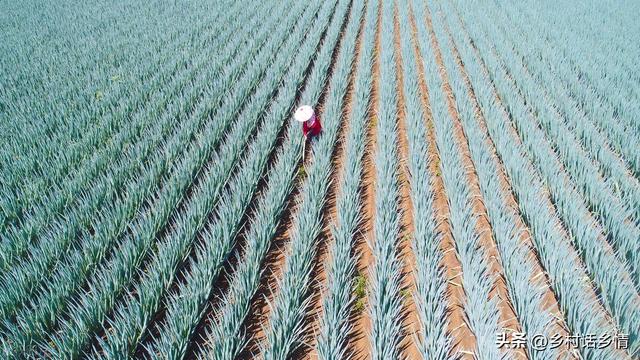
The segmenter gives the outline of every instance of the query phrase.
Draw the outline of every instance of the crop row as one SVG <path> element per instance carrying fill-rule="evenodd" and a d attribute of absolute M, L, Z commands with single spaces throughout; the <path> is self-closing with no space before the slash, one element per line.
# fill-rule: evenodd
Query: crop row
<path fill-rule="evenodd" d="M 290 66 L 284 77 L 289 84 L 286 92 L 279 91 L 262 121 L 261 130 L 249 146 L 248 154 L 239 163 L 238 173 L 230 180 L 226 189 L 221 193 L 214 221 L 205 225 L 206 215 L 196 209 L 195 215 L 205 215 L 200 222 L 200 238 L 190 258 L 182 281 L 178 283 L 178 290 L 167 297 L 164 302 L 167 307 L 166 320 L 156 325 L 163 329 L 148 348 L 153 357 L 183 357 L 194 331 L 202 316 L 211 290 L 224 262 L 229 256 L 235 236 L 241 225 L 241 219 L 249 204 L 270 154 L 286 113 L 290 108 L 296 88 L 302 80 L 303 73 L 327 24 L 333 5 L 327 2 L 312 22 L 319 3 L 307 8 L 285 47 L 275 60 L 270 70 L 281 72 Z M 142 304 L 154 292 L 161 294 L 172 284 L 171 278 L 176 266 L 175 261 L 181 259 L 191 244 L 192 237 L 177 237 L 160 248 L 158 262 L 164 265 L 149 273 L 152 280 L 144 283 L 138 292 Z M 247 132 L 257 125 L 253 122 L 238 126 L 228 136 L 229 146 L 220 153 L 232 153 L 241 150 L 238 146 L 247 139 Z M 269 97 L 249 103 L 240 117 L 252 118 L 264 106 Z M 271 80 L 265 83 L 263 94 L 268 94 L 280 80 L 274 76 L 266 78 Z M 159 303 L 147 302 L 147 306 L 152 312 Z M 159 282 L 154 272 L 163 274 L 164 280 Z M 202 200 L 203 196 L 194 196 L 194 204 Z M 293 56 L 294 51 L 301 51 L 302 56 Z M 187 217 L 192 219 L 191 210 L 187 208 Z M 126 305 L 121 309 L 128 311 L 132 306 Z M 121 321 L 127 320 L 128 316 L 122 316 Z M 310 23 L 314 25 L 310 28 L 305 25 Z M 295 63 L 288 66 L 293 58 Z M 308 29 L 315 30 L 307 34 Z M 135 303 L 133 309 L 140 306 Z M 180 231 L 174 235 L 180 236 Z"/>
<path fill-rule="evenodd" d="M 550 279 L 550 284 L 558 299 L 560 307 L 571 333 L 612 333 L 613 327 L 607 321 L 602 309 L 594 306 L 595 299 L 589 282 L 584 281 L 584 275 L 580 276 L 582 266 L 570 243 L 575 240 L 575 236 L 565 231 L 562 223 L 550 202 L 548 186 L 536 171 L 523 143 L 515 135 L 510 125 L 505 128 L 504 121 L 510 122 L 519 119 L 527 119 L 530 115 L 522 99 L 517 98 L 517 93 L 510 89 L 511 81 L 497 59 L 486 51 L 484 40 L 480 36 L 472 38 L 477 48 L 472 45 L 470 35 L 467 31 L 469 24 L 474 21 L 482 21 L 473 16 L 472 9 L 459 4 L 455 7 L 445 3 L 446 20 L 471 82 L 474 92 L 478 98 L 489 133 L 500 159 L 503 163 L 517 199 L 520 211 L 531 232 L 533 241 L 539 257 Z M 580 351 L 585 358 L 615 358 L 615 353 L 610 349 L 595 349 L 581 348 Z M 456 16 L 461 9 L 465 15 L 464 20 Z M 599 244 L 590 244 L 592 249 Z"/>
<path fill-rule="evenodd" d="M 640 332 L 640 308 L 637 291 L 623 264 L 607 246 L 601 235 L 601 229 L 584 204 L 585 200 L 579 193 L 569 179 L 563 179 L 566 175 L 565 171 L 577 173 L 576 162 L 566 162 L 563 167 L 548 138 L 542 129 L 535 126 L 538 121 L 549 121 L 550 114 L 539 106 L 536 111 L 531 108 L 535 102 L 536 96 L 522 96 L 530 93 L 531 89 L 517 84 L 527 77 L 520 68 L 512 66 L 513 62 L 508 58 L 499 58 L 487 42 L 487 36 L 499 40 L 502 35 L 494 31 L 481 36 L 482 29 L 476 32 L 478 46 L 487 57 L 494 59 L 496 65 L 502 68 L 507 77 L 507 85 L 511 92 L 511 99 L 505 98 L 508 102 L 518 99 L 526 100 L 529 105 L 523 108 L 525 116 L 513 118 L 513 123 L 531 157 L 536 168 L 545 180 L 555 205 L 566 227 L 574 234 L 573 241 L 575 247 L 580 251 L 582 259 L 602 297 L 603 304 L 622 331 L 630 334 L 632 347 L 636 345 L 635 340 Z M 573 150 L 567 149 L 562 152 L 569 156 Z M 509 54 L 503 48 L 498 54 Z M 485 21 L 477 24 L 488 28 Z M 629 243 L 637 246 L 633 240 Z"/>
<path fill-rule="evenodd" d="M 418 347 L 424 359 L 446 359 L 450 356 L 452 340 L 447 333 L 447 301 L 445 297 L 446 285 L 446 278 L 441 265 L 443 255 L 440 245 L 441 236 L 436 232 L 437 222 L 434 209 L 434 194 L 431 187 L 432 175 L 428 167 L 429 155 L 427 151 L 426 112 L 420 100 L 419 71 L 422 67 L 414 47 L 413 37 L 410 25 L 411 21 L 409 8 L 417 8 L 408 1 L 402 1 L 397 4 L 399 24 L 408 24 L 400 27 L 403 79 L 403 86 L 408 146 L 408 165 L 410 189 L 410 197 L 413 209 L 413 220 L 414 228 L 412 246 L 416 262 L 414 300 L 420 322 Z M 419 12 L 418 21 L 424 21 L 424 13 Z M 442 100 L 435 96 L 433 101 Z"/>
<path fill-rule="evenodd" d="M 371 344 L 371 355 L 373 359 L 394 359 L 399 357 L 402 325 L 403 298 L 401 294 L 401 279 L 402 263 L 398 255 L 397 241 L 400 229 L 398 169 L 397 160 L 398 153 L 397 146 L 397 89 L 393 31 L 394 25 L 394 1 L 382 1 L 382 10 L 379 60 L 380 65 L 378 103 L 376 111 L 376 138 L 375 177 L 375 217 L 373 227 L 373 239 L 367 239 L 371 243 L 374 262 L 369 275 L 368 311 L 371 321 L 371 332 L 368 336 Z"/>
<path fill-rule="evenodd" d="M 143 70 L 158 74 L 149 86 L 164 89 L 160 91 L 144 91 L 142 87 L 129 99 L 139 99 L 136 103 L 125 103 L 124 107 L 113 109 L 112 113 L 105 117 L 105 123 L 94 127 L 89 135 L 85 137 L 87 147 L 72 147 L 64 153 L 77 161 L 90 155 L 83 166 L 72 171 L 69 177 L 62 179 L 56 179 L 51 191 L 45 195 L 42 201 L 33 211 L 27 215 L 23 224 L 8 229 L 9 236 L 3 243 L 2 264 L 5 269 L 12 265 L 11 261 L 25 252 L 29 243 L 36 242 L 42 237 L 47 235 L 56 222 L 73 223 L 76 218 L 82 219 L 93 214 L 98 207 L 113 196 L 93 189 L 102 187 L 110 181 L 118 185 L 120 181 L 111 179 L 120 174 L 109 167 L 112 163 L 122 159 L 126 162 L 136 148 L 135 144 L 145 139 L 142 132 L 145 127 L 155 123 L 152 119 L 157 116 L 177 117 L 180 112 L 161 112 L 167 109 L 174 111 L 190 105 L 189 101 L 180 105 L 171 98 L 183 96 L 194 101 L 199 90 L 195 83 L 198 67 L 203 65 L 202 56 L 191 60 L 194 68 L 188 69 L 185 55 L 178 55 L 174 52 L 173 58 L 164 65 L 155 69 Z M 214 31 L 202 37 L 198 44 L 206 49 L 212 41 Z M 227 63 L 233 54 L 228 52 L 235 48 L 229 47 L 221 52 L 226 55 L 221 64 Z M 120 132 L 112 132 L 121 127 L 128 120 L 130 125 Z M 84 199 L 77 199 L 81 196 L 90 197 L 91 202 Z M 81 205 L 86 207 L 79 211 L 75 208 Z M 97 145 L 102 142 L 107 146 L 102 148 Z M 180 41 L 187 41 L 185 35 Z M 112 131 L 111 135 L 103 132 Z M 141 99 L 140 94 L 146 94 Z M 212 69 L 218 71 L 220 67 Z M 233 16 L 239 16 L 237 12 Z"/>
<path fill-rule="evenodd" d="M 43 302 L 51 304 L 53 297 L 51 291 L 59 294 L 61 290 L 72 286 L 83 279 L 82 274 L 86 274 L 93 266 L 97 265 L 113 243 L 125 229 L 128 220 L 143 204 L 146 194 L 150 194 L 163 174 L 170 169 L 169 164 L 179 155 L 181 150 L 190 140 L 200 123 L 191 123 L 179 121 L 180 127 L 173 137 L 165 140 L 165 147 L 160 147 L 151 159 L 138 158 L 124 159 L 122 164 L 118 164 L 117 169 L 142 165 L 144 177 L 135 181 L 126 182 L 125 195 L 119 201 L 111 204 L 100 212 L 92 225 L 94 232 L 93 236 L 86 232 L 82 234 L 82 240 L 76 252 L 68 255 L 63 261 L 57 263 L 55 270 L 60 277 L 53 277 L 53 282 L 47 283 L 43 282 L 47 277 L 43 276 L 55 259 L 54 255 L 63 253 L 65 242 L 71 241 L 75 234 L 66 230 L 66 238 L 62 238 L 58 241 L 47 241 L 43 243 L 44 248 L 36 248 L 36 256 L 30 257 L 33 261 L 11 269 L 3 283 L 7 288 L 1 304 L 13 305 L 22 300 L 30 293 L 36 290 L 38 284 L 43 283 L 41 294 L 34 302 L 33 311 L 41 311 L 40 306 Z M 153 142 L 141 142 L 132 154 L 140 156 L 150 154 Z M 174 112 L 168 112 L 162 120 L 155 123 L 165 127 L 175 123 Z M 186 110 L 186 107 L 172 108 L 172 111 Z M 79 270 L 70 271 L 70 265 Z M 207 55 L 203 54 L 202 63 Z M 213 71 L 219 67 L 210 67 Z M 150 169 L 149 164 L 155 164 Z M 73 276 L 76 281 L 70 281 Z M 164 163 L 159 161 L 164 159 Z"/>
<path fill-rule="evenodd" d="M 360 213 L 362 209 L 360 190 L 364 152 L 368 125 L 372 84 L 372 65 L 374 42 L 378 27 L 377 17 L 379 10 L 379 1 L 373 0 L 367 3 L 361 34 L 360 52 L 354 67 L 352 108 L 349 114 L 348 130 L 345 124 L 347 134 L 344 139 L 344 157 L 345 161 L 342 165 L 342 177 L 338 186 L 340 193 L 336 203 L 337 215 L 331 226 L 331 237 L 333 241 L 329 246 L 329 261 L 325 265 L 327 279 L 332 279 L 328 282 L 323 298 L 317 349 L 319 359 L 337 359 L 347 356 L 348 337 L 351 331 L 350 318 L 355 300 L 353 293 L 356 259 L 353 255 L 354 238 L 358 231 L 358 226 L 362 220 Z"/>

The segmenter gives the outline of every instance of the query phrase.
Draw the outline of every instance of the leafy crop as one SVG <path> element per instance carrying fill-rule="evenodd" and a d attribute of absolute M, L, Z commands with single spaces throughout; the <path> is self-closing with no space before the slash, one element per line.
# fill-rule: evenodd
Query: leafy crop
<path fill-rule="evenodd" d="M 0 1 L 0 358 L 38 358 L 245 358 L 286 359 L 311 354 L 322 359 L 348 359 L 361 355 L 374 359 L 454 359 L 469 356 L 484 359 L 530 358 L 632 359 L 640 352 L 640 85 L 637 1 L 586 1 L 336 0 L 330 1 L 132 0 Z M 301 103 L 314 106 L 323 123 L 322 135 L 306 143 L 292 114 Z M 584 337 L 581 346 L 536 348 L 534 335 Z M 586 336 L 628 336 L 628 346 L 586 346 Z M 516 331 L 527 334 L 522 350 L 496 342 L 502 332 L 512 340 Z"/>

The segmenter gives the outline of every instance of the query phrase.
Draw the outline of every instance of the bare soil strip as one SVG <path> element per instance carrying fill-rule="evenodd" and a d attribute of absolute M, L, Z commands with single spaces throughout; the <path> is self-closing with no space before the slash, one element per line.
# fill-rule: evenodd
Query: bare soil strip
<path fill-rule="evenodd" d="M 411 190 L 409 180 L 408 157 L 410 156 L 409 151 L 408 138 L 406 125 L 405 102 L 403 87 L 402 47 L 400 41 L 400 25 L 398 19 L 397 3 L 394 12 L 394 41 L 398 98 L 398 138 L 399 170 L 401 225 L 399 250 L 401 260 L 403 265 L 402 284 L 404 304 L 404 321 L 403 325 L 404 331 L 404 338 L 401 344 L 402 353 L 405 358 L 412 359 L 420 358 L 420 354 L 415 340 L 419 331 L 419 318 L 411 292 L 415 287 L 415 268 L 416 264 L 411 245 L 412 237 L 415 227 L 413 221 L 414 211 L 411 199 Z"/>
<path fill-rule="evenodd" d="M 479 186 L 479 182 L 471 156 L 466 136 L 460 120 L 460 116 L 456 109 L 455 100 L 448 78 L 447 71 L 443 61 L 439 44 L 435 36 L 431 21 L 431 15 L 427 9 L 426 23 L 431 36 L 432 46 L 443 82 L 443 88 L 447 99 L 449 112 L 453 120 L 454 136 L 459 148 L 471 192 L 473 212 L 477 215 L 476 231 L 479 235 L 479 244 L 486 252 L 489 269 L 496 278 L 495 284 L 490 294 L 491 298 L 497 297 L 501 325 L 507 333 L 520 332 L 521 328 L 513 309 L 504 278 L 504 272 L 501 264 L 499 251 L 493 238 L 487 212 Z M 514 349 L 516 358 L 526 358 L 525 350 L 521 349 Z"/>
<path fill-rule="evenodd" d="M 245 349 L 238 358 L 243 359 L 255 359 L 260 350 L 259 345 L 264 339 L 266 334 L 263 327 L 267 325 L 270 311 L 269 305 L 269 301 L 273 301 L 275 295 L 277 291 L 277 281 L 281 276 L 285 260 L 286 245 L 289 238 L 289 230 L 291 229 L 293 214 L 295 214 L 295 203 L 302 180 L 299 178 L 289 199 L 284 211 L 274 239 L 269 251 L 263 267 L 264 274 L 261 280 L 260 288 L 254 297 L 247 318 L 244 322 L 244 330 L 247 335 L 248 343 Z"/>
<path fill-rule="evenodd" d="M 434 196 L 434 209 L 438 223 L 437 231 L 441 238 L 441 248 L 444 254 L 442 264 L 447 279 L 448 325 L 448 332 L 453 339 L 452 354 L 461 353 L 463 358 L 473 359 L 472 355 L 476 347 L 476 340 L 467 323 L 463 305 L 465 297 L 460 281 L 461 267 L 454 244 L 449 221 L 450 211 L 447 198 L 439 168 L 440 157 L 436 146 L 433 122 L 429 99 L 429 92 L 424 74 L 423 61 L 417 42 L 417 33 L 416 20 L 412 10 L 410 10 L 410 19 L 413 37 L 414 49 L 419 67 L 419 84 L 421 91 L 421 100 L 426 116 L 425 123 L 427 135 L 429 169 L 432 175 L 432 189 Z"/>
<path fill-rule="evenodd" d="M 588 297 L 593 305 L 593 311 L 598 312 L 603 315 L 609 323 L 614 323 L 610 315 L 603 307 L 595 290 L 595 286 L 589 276 L 585 266 L 569 239 L 569 235 L 556 210 L 551 200 L 551 196 L 548 186 L 545 186 L 540 200 L 546 204 L 550 212 L 556 220 L 556 228 L 567 242 L 567 248 L 571 250 L 572 256 L 571 262 L 581 265 L 574 271 L 589 282 L 588 291 L 583 295 Z M 513 138 L 515 142 L 521 146 L 524 146 L 517 131 L 511 122 L 511 117 L 507 110 L 507 108 L 497 91 L 496 85 L 492 81 L 491 88 L 496 101 L 499 106 L 504 118 L 504 124 Z M 475 45 L 473 45 L 472 50 L 478 60 L 484 74 L 488 78 L 490 78 L 487 66 L 484 59 Z M 538 173 L 529 159 L 524 159 L 526 165 L 533 173 Z M 627 357 L 621 353 L 621 359 Z M 545 274 L 547 273 L 541 265 Z"/>
<path fill-rule="evenodd" d="M 377 19 L 377 27 L 373 54 L 372 75 L 372 88 L 369 119 L 370 121 L 367 133 L 367 142 L 363 164 L 362 199 L 363 209 L 361 230 L 356 236 L 355 243 L 355 253 L 358 257 L 357 266 L 358 276 L 369 280 L 369 270 L 374 261 L 370 242 L 373 238 L 373 227 L 375 215 L 375 153 L 377 133 L 377 116 L 375 112 L 378 106 L 379 100 L 380 76 L 380 59 L 379 61 L 381 31 L 380 26 L 382 14 L 381 0 L 379 0 Z M 370 345 L 367 337 L 371 330 L 371 323 L 366 311 L 367 301 L 367 295 L 356 301 L 353 314 L 353 329 L 349 346 L 354 359 L 370 359 Z"/>
<path fill-rule="evenodd" d="M 485 135 L 487 140 L 486 142 L 497 169 L 497 174 L 501 187 L 506 206 L 514 211 L 516 215 L 516 225 L 521 235 L 521 245 L 526 247 L 529 251 L 529 255 L 532 260 L 534 275 L 531 280 L 535 284 L 544 288 L 543 306 L 542 310 L 549 311 L 554 318 L 552 325 L 551 333 L 563 335 L 563 337 L 569 335 L 563 315 L 559 308 L 556 295 L 551 288 L 548 275 L 543 267 L 531 238 L 531 234 L 530 230 L 523 220 L 508 177 L 503 164 L 497 153 L 495 146 L 490 136 L 476 96 L 473 89 L 469 78 L 456 46 L 450 41 L 453 54 L 458 65 L 473 105 L 479 131 L 482 131 Z M 563 357 L 569 354 L 563 353 Z"/>

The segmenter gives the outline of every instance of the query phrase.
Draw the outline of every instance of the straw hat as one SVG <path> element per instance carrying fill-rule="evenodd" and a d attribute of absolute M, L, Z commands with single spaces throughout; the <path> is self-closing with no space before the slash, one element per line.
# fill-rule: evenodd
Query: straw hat
<path fill-rule="evenodd" d="M 294 116 L 295 119 L 300 122 L 305 122 L 313 118 L 315 114 L 314 115 L 314 111 L 312 107 L 307 105 L 303 105 L 298 108 L 295 113 Z"/>

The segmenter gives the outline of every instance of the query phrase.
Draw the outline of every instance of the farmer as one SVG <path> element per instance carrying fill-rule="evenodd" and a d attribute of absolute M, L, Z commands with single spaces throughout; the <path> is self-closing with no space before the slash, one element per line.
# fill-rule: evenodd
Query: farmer
<path fill-rule="evenodd" d="M 303 135 L 305 136 L 305 140 L 314 138 L 319 135 L 322 129 L 320 121 L 317 117 L 312 107 L 307 105 L 303 105 L 298 108 L 294 114 L 294 118 L 298 121 L 303 123 Z"/>

